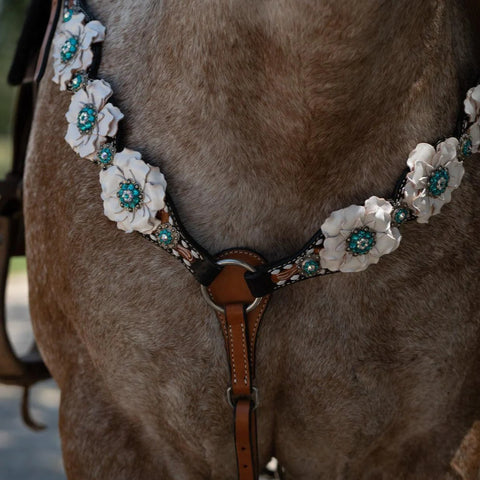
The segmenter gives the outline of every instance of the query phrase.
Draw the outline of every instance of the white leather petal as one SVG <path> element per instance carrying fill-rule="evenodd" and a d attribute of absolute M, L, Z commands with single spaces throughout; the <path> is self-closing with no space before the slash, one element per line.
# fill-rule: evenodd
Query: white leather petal
<path fill-rule="evenodd" d="M 92 135 L 85 135 L 82 142 L 78 143 L 74 150 L 83 158 L 94 157 L 100 145 L 96 143 L 97 138 Z"/>
<path fill-rule="evenodd" d="M 76 148 L 76 145 L 78 145 L 81 139 L 81 135 L 77 127 L 73 124 L 69 124 L 65 138 L 66 142 L 74 149 Z"/>
<path fill-rule="evenodd" d="M 478 153 L 480 150 L 480 121 L 476 121 L 469 129 L 469 133 L 472 143 L 472 153 Z"/>
<path fill-rule="evenodd" d="M 356 256 L 357 257 L 347 254 L 346 257 L 346 261 L 341 264 L 339 270 L 345 273 L 350 273 L 364 271 L 372 263 L 378 263 L 378 257 L 369 256 L 368 260 L 366 255 Z"/>
<path fill-rule="evenodd" d="M 464 108 L 465 112 L 468 116 L 471 123 L 479 119 L 480 113 L 480 85 L 476 85 L 478 86 L 472 88 L 467 92 L 467 96 L 464 102 Z"/>
<path fill-rule="evenodd" d="M 121 170 L 114 166 L 110 167 L 100 171 L 100 181 L 102 188 L 102 198 L 104 200 L 110 196 L 113 198 L 117 198 L 115 193 L 118 191 L 120 183 L 125 180 Z"/>
<path fill-rule="evenodd" d="M 105 38 L 105 28 L 98 20 L 94 20 L 89 22 L 85 26 L 85 32 L 84 37 L 82 41 L 82 48 L 89 48 L 92 43 L 97 43 L 103 41 Z"/>
<path fill-rule="evenodd" d="M 88 84 L 87 88 L 87 92 L 89 99 L 90 103 L 94 104 L 100 111 L 105 105 L 113 92 L 111 87 L 108 83 L 103 80 L 94 80 Z"/>
<path fill-rule="evenodd" d="M 388 227 L 390 223 L 391 213 L 393 208 L 387 200 L 372 196 L 365 203 L 365 208 L 366 212 L 365 219 L 365 225 L 377 232 L 381 232 L 385 231 L 384 229 Z"/>
<path fill-rule="evenodd" d="M 159 226 L 161 222 L 153 216 L 151 214 L 151 210 L 145 206 L 141 207 L 143 208 L 131 213 L 133 213 L 133 217 L 130 223 L 130 227 L 135 231 L 145 234 L 151 233 Z"/>
<path fill-rule="evenodd" d="M 121 207 L 120 203 L 117 198 L 109 197 L 104 199 L 104 213 L 110 220 L 115 221 L 122 221 L 126 219 L 129 212 L 125 210 Z"/>
<path fill-rule="evenodd" d="M 427 164 L 431 164 L 431 159 L 435 153 L 435 149 L 432 145 L 425 143 L 419 143 L 415 148 L 409 155 L 407 162 L 408 167 L 412 170 L 414 170 L 415 164 L 418 162 L 424 162 Z"/>
<path fill-rule="evenodd" d="M 127 167 L 129 162 L 132 157 L 137 160 L 141 160 L 142 158 L 140 153 L 136 151 L 126 148 L 125 148 L 121 151 L 116 153 L 115 158 L 115 165 L 116 165 L 121 169 L 123 169 Z"/>
<path fill-rule="evenodd" d="M 335 236 L 339 234 L 340 230 L 344 229 L 349 230 L 353 229 L 359 218 L 363 218 L 365 211 L 365 207 L 354 205 L 352 205 L 344 209 L 333 212 L 324 222 L 321 227 L 322 231 L 325 236 Z"/>
<path fill-rule="evenodd" d="M 98 135 L 105 137 L 108 135 L 110 129 L 110 125 L 114 120 L 113 116 L 106 109 L 102 109 L 98 114 L 97 120 L 96 133 Z"/>
<path fill-rule="evenodd" d="M 372 250 L 372 254 L 379 256 L 390 253 L 397 249 L 400 244 L 401 238 L 402 238 L 400 232 L 397 227 L 392 227 L 390 232 L 382 233 L 377 233 L 376 238 L 376 244 Z"/>
<path fill-rule="evenodd" d="M 105 105 L 103 112 L 108 112 L 108 115 L 113 119 L 109 123 L 109 128 L 106 136 L 114 137 L 117 133 L 118 127 L 118 122 L 124 118 L 123 113 L 115 106 L 110 103 Z"/>
<path fill-rule="evenodd" d="M 149 208 L 153 211 L 157 212 L 165 207 L 165 200 L 164 202 L 165 195 L 165 190 L 164 186 L 160 184 L 155 185 L 149 184 L 151 183 L 146 183 L 144 190 L 146 198 L 148 198 L 148 202 L 146 201 Z"/>

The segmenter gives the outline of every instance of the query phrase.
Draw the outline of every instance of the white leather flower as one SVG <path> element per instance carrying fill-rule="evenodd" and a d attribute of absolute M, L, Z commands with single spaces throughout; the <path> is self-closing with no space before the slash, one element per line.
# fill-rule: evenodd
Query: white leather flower
<path fill-rule="evenodd" d="M 470 89 L 467 93 L 466 99 L 464 101 L 464 109 L 469 118 L 470 122 L 474 122 L 480 118 L 480 85 L 478 85 Z"/>
<path fill-rule="evenodd" d="M 352 272 L 364 271 L 371 264 L 378 263 L 380 257 L 393 251 L 398 247 L 401 239 L 399 230 L 391 226 L 392 205 L 386 200 L 373 196 L 366 201 L 364 206 L 352 205 L 346 208 L 333 212 L 329 218 L 322 224 L 321 229 L 325 237 L 323 248 L 320 252 L 320 259 L 322 267 L 331 271 Z"/>
<path fill-rule="evenodd" d="M 164 199 L 166 188 L 166 181 L 158 167 L 148 165 L 142 159 L 140 153 L 129 149 L 125 149 L 115 155 L 112 166 L 100 172 L 100 180 L 102 188 L 101 197 L 104 203 L 104 213 L 111 220 L 117 222 L 117 227 L 128 233 L 135 231 L 145 234 L 151 233 L 162 223 L 156 217 L 157 212 L 165 207 Z"/>
<path fill-rule="evenodd" d="M 457 160 L 458 140 L 452 137 L 439 144 L 436 150 L 429 144 L 420 142 L 410 154 L 407 163 L 411 171 L 407 175 L 407 182 L 404 192 L 405 201 L 413 210 L 419 223 L 427 223 L 431 216 L 440 213 L 442 206 L 451 201 L 451 192 L 460 185 L 464 172 L 463 163 Z"/>
<path fill-rule="evenodd" d="M 74 73 L 78 71 L 87 71 L 93 60 L 93 53 L 91 49 L 92 43 L 100 42 L 104 40 L 105 36 L 105 27 L 99 22 L 95 20 L 84 24 L 85 19 L 84 14 L 80 13 L 71 15 L 68 20 L 63 22 L 59 28 L 53 41 L 53 64 L 54 72 L 53 81 L 60 85 L 60 90 L 65 90 Z"/>
<path fill-rule="evenodd" d="M 112 137 L 116 135 L 118 127 L 118 122 L 124 117 L 118 108 L 107 102 L 112 94 L 112 90 L 109 84 L 102 80 L 96 80 L 88 83 L 85 89 L 81 89 L 72 96 L 70 107 L 66 115 L 67 120 L 69 124 L 65 139 L 70 145 L 74 151 L 84 158 L 95 159 L 97 152 L 105 142 L 107 137 Z"/>

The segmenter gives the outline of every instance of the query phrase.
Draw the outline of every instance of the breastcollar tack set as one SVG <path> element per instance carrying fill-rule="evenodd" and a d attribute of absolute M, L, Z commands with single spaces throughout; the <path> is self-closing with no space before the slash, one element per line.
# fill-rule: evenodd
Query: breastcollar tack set
<path fill-rule="evenodd" d="M 275 290 L 308 279 L 340 272 L 358 272 L 379 261 L 380 257 L 397 249 L 401 240 L 400 227 L 407 222 L 427 223 L 430 217 L 439 213 L 443 205 L 451 200 L 451 193 L 460 186 L 464 172 L 463 162 L 480 150 L 480 86 L 469 89 L 464 103 L 465 111 L 458 137 L 451 137 L 432 145 L 421 142 L 409 155 L 406 168 L 400 175 L 391 197 L 387 199 L 372 196 L 362 205 L 352 205 L 332 213 L 308 242 L 292 256 L 268 264 L 260 254 L 247 249 L 234 248 L 213 256 L 190 236 L 180 221 L 170 196 L 166 192 L 167 183 L 159 168 L 144 161 L 139 151 L 121 147 L 116 128 L 124 115 L 109 100 L 113 92 L 110 85 L 97 77 L 100 47 L 106 36 L 106 28 L 88 13 L 84 2 L 68 0 L 62 4 L 52 0 L 51 19 L 60 18 L 52 45 L 54 79 L 62 91 L 72 92 L 71 103 L 66 116 L 68 126 L 65 139 L 77 154 L 98 167 L 105 215 L 127 233 L 136 231 L 155 245 L 181 261 L 200 284 L 203 296 L 218 317 L 224 338 L 230 369 L 230 384 L 227 390 L 227 400 L 233 409 L 238 476 L 239 480 L 255 480 L 258 476 L 256 413 L 260 398 L 255 381 L 255 344 L 261 321 L 271 295 Z"/>

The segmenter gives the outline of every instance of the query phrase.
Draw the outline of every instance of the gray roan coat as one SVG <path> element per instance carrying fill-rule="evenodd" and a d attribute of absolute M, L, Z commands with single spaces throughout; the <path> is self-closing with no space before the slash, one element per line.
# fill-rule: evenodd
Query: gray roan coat
<path fill-rule="evenodd" d="M 480 3 L 466 0 L 109 0 L 91 0 L 88 7 L 107 28 L 99 76 L 113 85 L 116 105 L 125 113 L 121 131 L 129 147 L 140 150 L 151 163 L 161 166 L 184 223 L 197 240 L 212 252 L 235 246 L 249 246 L 273 260 L 297 251 L 333 211 L 362 202 L 372 195 L 388 197 L 414 145 L 452 135 L 465 93 L 480 77 L 475 39 L 480 36 L 472 22 Z M 201 298 L 198 285 L 181 264 L 136 234 L 126 235 L 104 217 L 97 168 L 74 154 L 63 139 L 70 96 L 51 82 L 51 64 L 41 90 L 28 157 L 25 206 L 31 302 L 35 332 L 43 355 L 62 391 L 60 422 L 64 461 L 69 480 L 226 480 L 235 478 L 232 413 L 224 397 L 229 376 L 223 340 L 217 319 Z M 257 419 L 262 464 L 275 455 L 286 470 L 286 480 L 462 479 L 449 464 L 462 440 L 480 413 L 480 214 L 480 175 L 477 157 L 466 163 L 464 183 L 441 213 L 424 226 L 413 222 L 403 227 L 401 247 L 364 272 L 316 278 L 275 293 L 259 334 L 257 382 L 262 396 Z"/>

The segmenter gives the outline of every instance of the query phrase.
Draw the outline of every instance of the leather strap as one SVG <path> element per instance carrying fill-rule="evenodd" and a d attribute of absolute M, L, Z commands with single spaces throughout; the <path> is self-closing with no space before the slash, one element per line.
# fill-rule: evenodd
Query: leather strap
<path fill-rule="evenodd" d="M 38 83 L 44 74 L 55 29 L 60 13 L 62 4 L 62 0 L 31 0 L 12 64 L 8 76 L 8 80 L 11 85 L 19 85 L 29 83 Z"/>
<path fill-rule="evenodd" d="M 23 410 L 24 419 L 29 426 L 37 428 L 28 415 L 27 400 L 28 388 L 36 382 L 49 378 L 50 374 L 34 344 L 28 354 L 20 358 L 15 354 L 7 334 L 5 308 L 5 290 L 9 264 L 9 259 L 13 256 L 25 255 L 23 212 L 22 208 L 22 184 L 27 146 L 34 112 L 37 83 L 43 73 L 56 23 L 61 9 L 60 0 L 52 0 L 50 4 L 42 0 L 32 0 L 10 75 L 10 80 L 21 84 L 18 96 L 14 132 L 14 149 L 12 169 L 4 180 L 0 181 L 0 383 L 23 386 L 25 390 Z M 42 31 L 38 30 L 32 34 L 28 31 L 35 23 L 36 18 L 49 20 Z M 34 51 L 29 40 L 32 35 L 35 39 L 40 32 L 43 36 L 42 47 Z"/>
<path fill-rule="evenodd" d="M 224 313 L 217 313 L 223 332 L 230 369 L 230 387 L 228 391 L 228 398 L 234 409 L 235 442 L 238 474 L 238 480 L 254 480 L 258 478 L 258 459 L 256 425 L 256 409 L 258 402 L 258 390 L 254 387 L 255 367 L 255 347 L 260 324 L 267 306 L 270 296 L 264 296 L 258 306 L 247 314 L 246 307 L 252 303 L 254 299 L 245 281 L 245 269 L 236 265 L 226 265 L 211 284 L 208 290 L 210 297 L 216 304 L 224 307 Z M 233 249 L 221 253 L 215 258 L 240 260 L 253 266 L 261 265 L 265 263 L 262 257 L 256 253 L 248 250 L 238 249 Z"/>
<path fill-rule="evenodd" d="M 42 79 L 46 66 L 48 62 L 48 56 L 55 31 L 55 28 L 57 24 L 61 9 L 61 0 L 51 0 L 50 14 L 43 40 L 37 60 L 34 74 L 33 81 L 37 83 Z"/>

